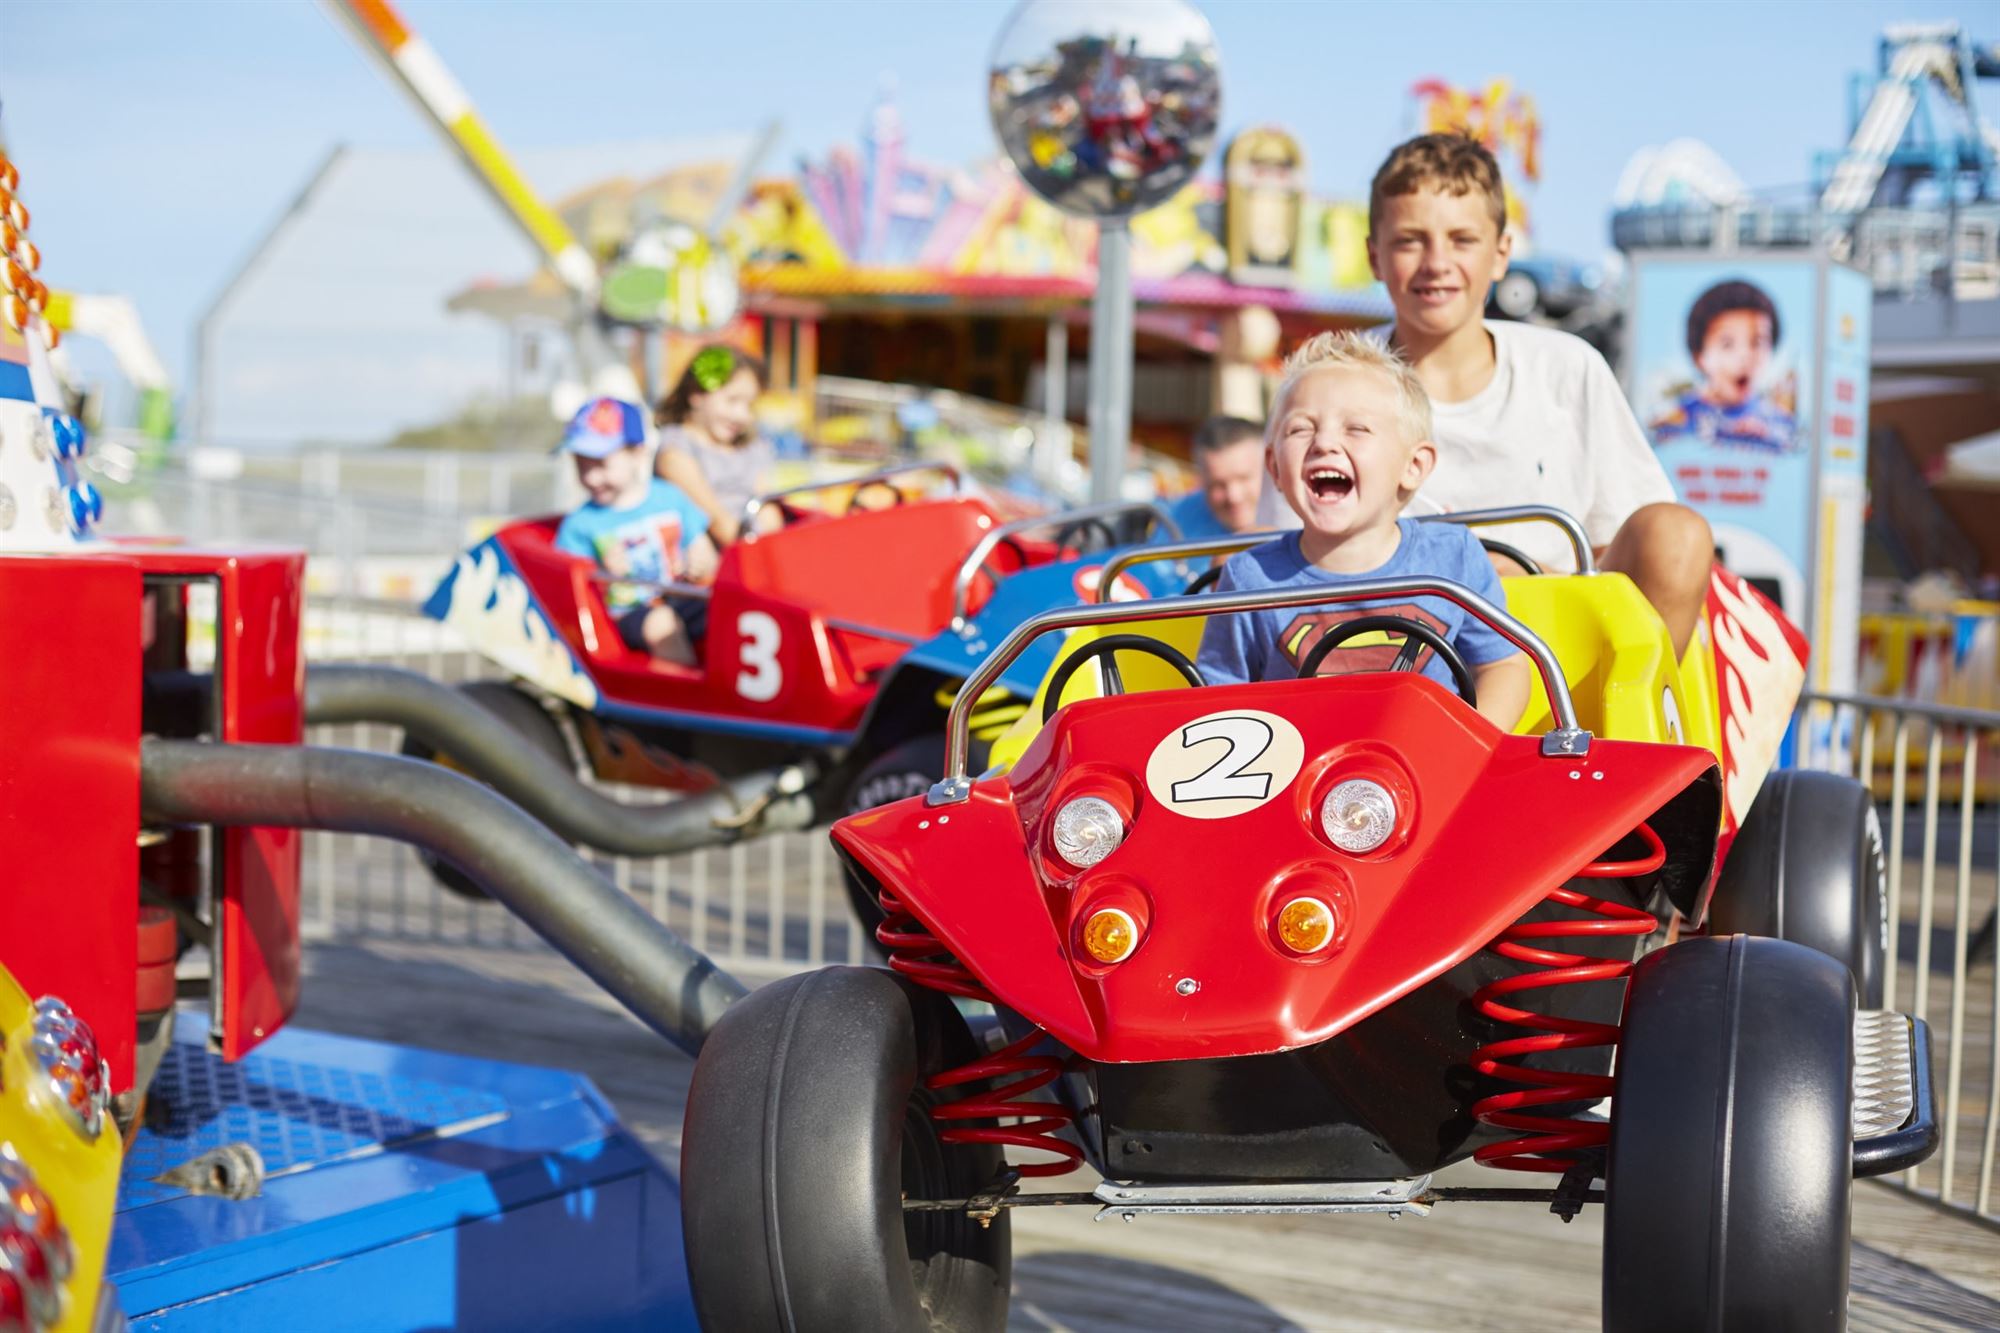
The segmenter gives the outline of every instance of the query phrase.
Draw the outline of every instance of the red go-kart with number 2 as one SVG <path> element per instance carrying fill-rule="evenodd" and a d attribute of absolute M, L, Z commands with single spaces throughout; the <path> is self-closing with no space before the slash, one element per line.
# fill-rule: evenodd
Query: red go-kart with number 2
<path fill-rule="evenodd" d="M 1713 888 L 1722 794 L 1715 753 L 1695 746 L 1599 738 L 1585 729 L 1556 656 L 1527 626 L 1458 584 L 1409 578 L 1063 609 L 1023 623 L 966 682 L 949 717 L 946 777 L 931 792 L 842 819 L 832 834 L 850 869 L 880 893 L 889 969 L 830 968 L 768 986 L 731 1009 L 708 1040 L 693 1078 L 682 1155 L 690 1279 L 704 1326 L 720 1329 L 998 1330 L 1006 1324 L 1010 1209 L 1025 1198 L 1096 1206 L 1108 1213 L 1424 1212 L 1444 1200 L 1539 1201 L 1565 1216 L 1604 1203 L 1604 1322 L 1610 1329 L 1837 1328 L 1846 1309 L 1851 1179 L 1920 1161 L 1935 1143 L 1925 1028 L 1897 1013 L 1860 1011 L 1850 969 L 1805 945 L 1739 934 L 1672 939 L 1672 920 L 1700 926 Z M 1403 624 L 1453 669 L 1457 693 L 1407 670 L 1079 698 L 1060 707 L 1008 771 L 968 775 L 967 715 L 985 687 L 1040 633 L 1090 626 L 1417 596 L 1452 600 L 1520 647 L 1537 667 L 1553 725 L 1542 735 L 1505 735 L 1474 711 L 1471 672 L 1428 625 Z M 1438 1187 L 1431 1173 L 1464 1159 L 1541 1176 L 1545 1188 Z M 1061 1175 L 1087 1163 L 1103 1180 L 1087 1193 L 1022 1196 L 1021 1178 Z M 1162 641 L 1139 638 L 1189 683 L 1202 684 L 1196 665 Z M 983 1032 L 961 1017 L 966 1000 L 993 1006 Z"/>

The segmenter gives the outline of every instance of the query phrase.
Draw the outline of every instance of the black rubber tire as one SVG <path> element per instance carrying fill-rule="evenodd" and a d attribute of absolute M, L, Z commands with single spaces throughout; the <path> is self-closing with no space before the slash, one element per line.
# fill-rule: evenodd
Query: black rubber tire
<path fill-rule="evenodd" d="M 1709 912 L 1710 933 L 1763 935 L 1803 944 L 1842 962 L 1854 975 L 1861 1008 L 1882 1008 L 1888 937 L 1886 874 L 1880 827 L 1870 792 L 1857 781 L 1837 774 L 1790 770 L 1770 774 L 1759 791 L 1720 872 Z"/>
<path fill-rule="evenodd" d="M 842 807 L 847 815 L 911 796 L 925 794 L 944 774 L 945 739 L 941 732 L 911 737 L 885 750 L 862 769 L 850 785 Z M 872 956 L 875 952 L 875 930 L 884 918 L 874 891 L 843 868 L 843 881 L 852 911 L 868 942 Z M 969 768 L 975 775 L 984 764 L 987 746 L 976 740 L 971 743 Z"/>
<path fill-rule="evenodd" d="M 1779 940 L 1739 935 L 1688 939 L 1641 959 L 1630 980 L 1612 1109 L 1603 1252 L 1603 1326 L 1608 1333 L 1835 1329 L 1845 1327 L 1849 1276 L 1852 1162 L 1851 1121 L 1853 982 L 1846 969 L 1817 951 Z"/>
<path fill-rule="evenodd" d="M 706 1041 L 693 1075 L 683 1131 L 681 1193 L 688 1275 L 702 1328 L 733 1333 L 930 1333 L 931 1329 L 980 1333 L 1005 1327 L 1011 1267 L 1011 1234 L 1004 1212 L 985 1229 L 959 1212 L 904 1213 L 901 1198 L 964 1197 L 994 1182 L 1002 1156 L 992 1145 L 945 1145 L 939 1141 L 922 1077 L 970 1060 L 977 1053 L 964 1021 L 946 999 L 881 970 L 835 966 L 774 982 L 729 1008 Z"/>
<path fill-rule="evenodd" d="M 541 704 L 507 680 L 482 680 L 460 684 L 458 690 L 483 706 L 532 747 L 539 749 L 573 772 L 575 760 L 561 725 Z M 469 900 L 485 900 L 488 896 L 483 888 L 455 867 L 421 849 L 416 854 L 434 879 L 450 892 Z M 437 752 L 425 742 L 406 733 L 399 748 L 403 756 L 440 762 Z M 449 756 L 440 761 L 449 766 Z"/>

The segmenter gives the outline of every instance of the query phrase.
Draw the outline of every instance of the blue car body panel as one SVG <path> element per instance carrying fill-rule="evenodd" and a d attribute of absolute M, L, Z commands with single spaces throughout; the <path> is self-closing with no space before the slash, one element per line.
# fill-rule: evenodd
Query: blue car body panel
<path fill-rule="evenodd" d="M 1017 626 L 1039 613 L 1080 603 L 1079 577 L 1101 568 L 1117 551 L 1034 567 L 1012 575 L 998 585 L 992 597 L 969 622 L 963 632 L 948 630 L 912 648 L 899 664 L 899 669 L 913 667 L 931 670 L 952 678 L 966 678 Z M 1023 699 L 1031 698 L 1052 666 L 1064 636 L 1052 633 L 1040 636 L 1002 674 L 997 683 Z M 1156 562 L 1135 566 L 1120 577 L 1137 585 L 1150 597 L 1178 593 L 1192 575 L 1176 563 Z"/>

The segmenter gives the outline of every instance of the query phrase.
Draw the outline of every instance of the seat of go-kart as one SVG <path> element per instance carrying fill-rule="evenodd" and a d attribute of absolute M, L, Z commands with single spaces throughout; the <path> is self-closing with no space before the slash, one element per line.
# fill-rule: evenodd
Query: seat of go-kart
<path fill-rule="evenodd" d="M 998 520 L 984 501 L 973 496 L 953 496 L 846 513 L 841 517 L 796 523 L 731 547 L 718 574 L 717 585 L 732 577 L 747 585 L 842 620 L 928 638 L 951 623 L 954 580 L 961 561 Z"/>
<path fill-rule="evenodd" d="M 1600 573 L 1591 575 L 1548 575 L 1503 579 L 1507 610 L 1542 638 L 1562 665 L 1582 727 L 1597 735 L 1620 739 L 1709 743 L 1697 720 L 1715 715 L 1713 663 L 1698 635 L 1683 663 L 1675 664 L 1664 623 L 1632 582 L 1622 574 Z M 1057 664 L 1093 639 L 1120 633 L 1148 636 L 1180 650 L 1190 659 L 1196 658 L 1206 618 L 1125 622 L 1071 631 Z M 1126 692 L 1187 688 L 1186 680 L 1164 661 L 1137 653 L 1123 653 L 1117 662 Z M 991 763 L 1011 767 L 1040 729 L 1047 679 L 1029 709 L 991 748 Z M 1537 676 L 1517 734 L 1546 732 L 1552 724 L 1546 692 Z M 1101 674 L 1088 665 L 1073 674 L 1062 694 L 1062 704 L 1101 694 Z"/>
<path fill-rule="evenodd" d="M 931 637 L 950 623 L 954 578 L 961 560 L 998 519 L 982 498 L 956 495 L 830 517 L 810 515 L 779 530 L 730 546 L 724 553 L 711 589 L 711 601 L 727 602 L 745 594 L 785 602 L 827 619 L 889 631 L 904 638 L 890 640 L 831 625 L 828 635 L 850 675 L 857 680 L 894 662 L 907 650 L 907 637 Z M 605 667 L 698 677 L 700 670 L 664 663 L 626 645 L 611 631 L 602 578 L 592 563 L 554 547 L 558 517 L 510 525 L 504 536 L 511 555 L 547 603 L 560 630 L 582 652 Z M 590 633 L 573 633 L 584 616 L 594 622 Z"/>

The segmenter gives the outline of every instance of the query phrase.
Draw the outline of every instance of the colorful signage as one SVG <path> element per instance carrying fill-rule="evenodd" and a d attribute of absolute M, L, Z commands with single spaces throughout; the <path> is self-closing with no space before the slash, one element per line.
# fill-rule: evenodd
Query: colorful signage
<path fill-rule="evenodd" d="M 1231 279 L 1245 284 L 1291 286 L 1296 280 L 1302 237 L 1302 207 L 1305 197 L 1305 158 L 1298 141 L 1284 129 L 1260 127 L 1239 133 L 1225 155 L 1226 209 L 1226 239 Z"/>
<path fill-rule="evenodd" d="M 1815 651 L 1810 687 L 1838 692 L 1853 687 L 1864 505 L 1870 294 L 1866 276 L 1810 257 L 1640 255 L 1636 257 L 1628 393 L 1681 500 L 1708 518 L 1724 563 L 1770 595 L 1793 621 L 1806 627 Z"/>
<path fill-rule="evenodd" d="M 1518 186 L 1539 183 L 1541 126 L 1534 101 L 1528 94 L 1514 90 L 1509 79 L 1495 78 L 1483 89 L 1462 88 L 1432 77 L 1412 86 L 1425 133 L 1460 134 L 1475 139 L 1501 160 L 1507 186 L 1505 204 L 1508 225 L 1518 239 L 1531 233 L 1529 212 Z"/>

